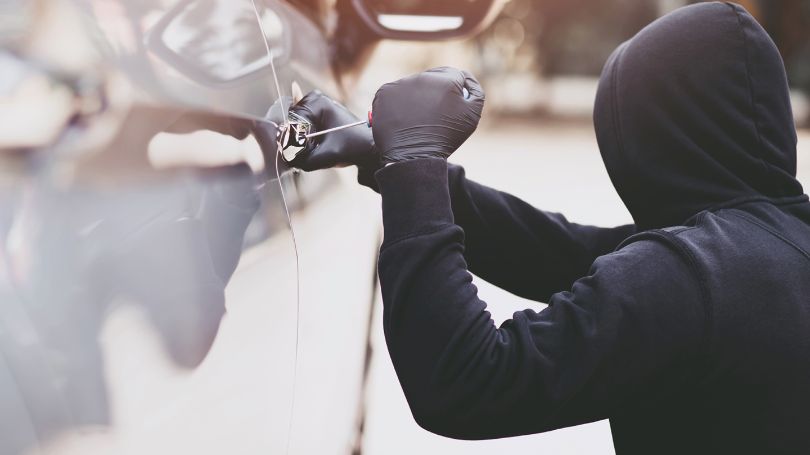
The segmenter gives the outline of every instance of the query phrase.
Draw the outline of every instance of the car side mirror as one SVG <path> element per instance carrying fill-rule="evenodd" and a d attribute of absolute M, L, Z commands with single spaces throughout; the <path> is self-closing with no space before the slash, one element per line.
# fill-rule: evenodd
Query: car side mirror
<path fill-rule="evenodd" d="M 504 0 L 415 0 L 399 1 L 383 0 L 352 0 L 352 5 L 358 16 L 371 31 L 380 38 L 400 40 L 440 40 L 466 37 L 478 32 L 491 23 L 505 2 Z"/>

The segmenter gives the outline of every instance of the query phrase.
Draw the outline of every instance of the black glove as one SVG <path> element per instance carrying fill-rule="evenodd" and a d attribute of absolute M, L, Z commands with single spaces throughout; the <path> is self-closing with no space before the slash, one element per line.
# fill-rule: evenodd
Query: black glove
<path fill-rule="evenodd" d="M 306 148 L 298 154 L 290 164 L 305 171 L 329 168 L 339 166 L 355 165 L 362 169 L 374 172 L 380 167 L 379 158 L 375 149 L 371 129 L 362 125 L 311 138 L 307 140 Z M 358 118 L 342 105 L 316 90 L 309 93 L 289 110 L 311 122 L 315 132 L 347 124 L 358 121 Z"/>
<path fill-rule="evenodd" d="M 373 103 L 373 136 L 383 164 L 421 158 L 447 158 L 471 135 L 478 125 L 484 103 L 484 93 L 478 81 L 468 72 L 441 66 L 382 86 L 376 93 Z"/>

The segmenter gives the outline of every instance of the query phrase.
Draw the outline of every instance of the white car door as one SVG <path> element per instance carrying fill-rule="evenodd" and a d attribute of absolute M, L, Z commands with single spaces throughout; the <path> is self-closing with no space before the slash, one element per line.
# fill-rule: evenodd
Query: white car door
<path fill-rule="evenodd" d="M 269 118 L 282 123 L 293 85 L 334 91 L 322 34 L 286 3 L 268 1 L 255 10 L 251 0 L 115 1 L 77 1 L 79 22 L 104 57 L 95 78 L 103 78 L 104 102 L 97 115 L 67 125 L 58 142 L 10 159 L 14 166 L 3 166 L 2 241 L 0 332 L 0 444 L 3 454 L 256 453 L 346 453 L 352 448 L 361 408 L 377 231 L 373 197 L 346 183 L 346 175 L 329 171 L 301 176 L 278 164 L 274 149 L 262 148 L 248 135 L 250 121 Z M 269 72 L 265 41 L 278 68 Z"/>

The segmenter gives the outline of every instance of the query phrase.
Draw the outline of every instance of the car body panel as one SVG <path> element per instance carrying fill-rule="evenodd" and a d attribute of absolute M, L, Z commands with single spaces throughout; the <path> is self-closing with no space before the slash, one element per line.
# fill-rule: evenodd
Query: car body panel
<path fill-rule="evenodd" d="M 261 2 L 258 15 L 281 27 L 275 36 L 288 52 L 273 60 L 280 90 L 276 88 L 273 68 L 263 64 L 227 84 L 195 76 L 165 53 L 150 47 L 151 34 L 168 12 L 194 1 L 79 0 L 65 3 L 77 19 L 74 31 L 88 35 L 98 60 L 78 72 L 70 87 L 86 101 L 88 78 L 101 94 L 93 111 L 75 114 L 51 143 L 2 154 L 0 214 L 0 298 L 0 450 L 3 454 L 256 453 L 312 452 L 349 453 L 354 446 L 360 417 L 379 223 L 374 197 L 355 185 L 347 170 L 300 174 L 279 163 L 273 143 L 260 143 L 249 134 L 254 120 L 282 122 L 295 85 L 303 92 L 316 87 L 338 97 L 340 89 L 330 66 L 324 32 L 307 15 L 285 3 L 269 0 Z M 237 36 L 187 54 L 216 62 L 239 45 L 261 50 L 263 42 Z M 243 0 L 193 0 L 229 8 Z M 13 55 L 34 61 L 22 46 Z M 48 68 L 48 60 L 37 54 L 37 62 Z M 205 43 L 203 33 L 189 42 Z"/>

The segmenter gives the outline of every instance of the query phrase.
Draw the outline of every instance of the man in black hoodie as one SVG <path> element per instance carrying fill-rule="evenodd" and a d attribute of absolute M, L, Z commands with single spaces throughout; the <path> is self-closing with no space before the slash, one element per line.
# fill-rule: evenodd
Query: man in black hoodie
<path fill-rule="evenodd" d="M 382 196 L 385 237 L 379 261 L 386 338 L 391 358 L 416 421 L 427 430 L 454 438 L 483 439 L 536 433 L 610 418 L 617 453 L 808 453 L 810 442 L 810 204 L 796 178 L 796 139 L 783 64 L 770 38 L 744 9 L 732 4 L 710 3 L 682 8 L 652 23 L 613 53 L 602 74 L 594 112 L 599 148 L 614 185 L 632 214 L 636 224 L 611 229 L 577 225 L 556 214 L 540 211 L 513 197 L 465 179 L 463 170 L 444 161 L 476 127 L 484 98 L 472 76 L 445 67 L 382 86 L 375 99 L 373 136 L 360 128 L 326 136 L 296 163 L 305 170 L 340 164 L 358 164 L 362 181 L 377 188 Z M 468 270 L 515 294 L 550 304 L 543 311 L 524 310 L 497 328 L 477 295 Z M 352 119 L 348 111 L 319 94 L 309 94 L 295 109 L 323 129 Z"/>

